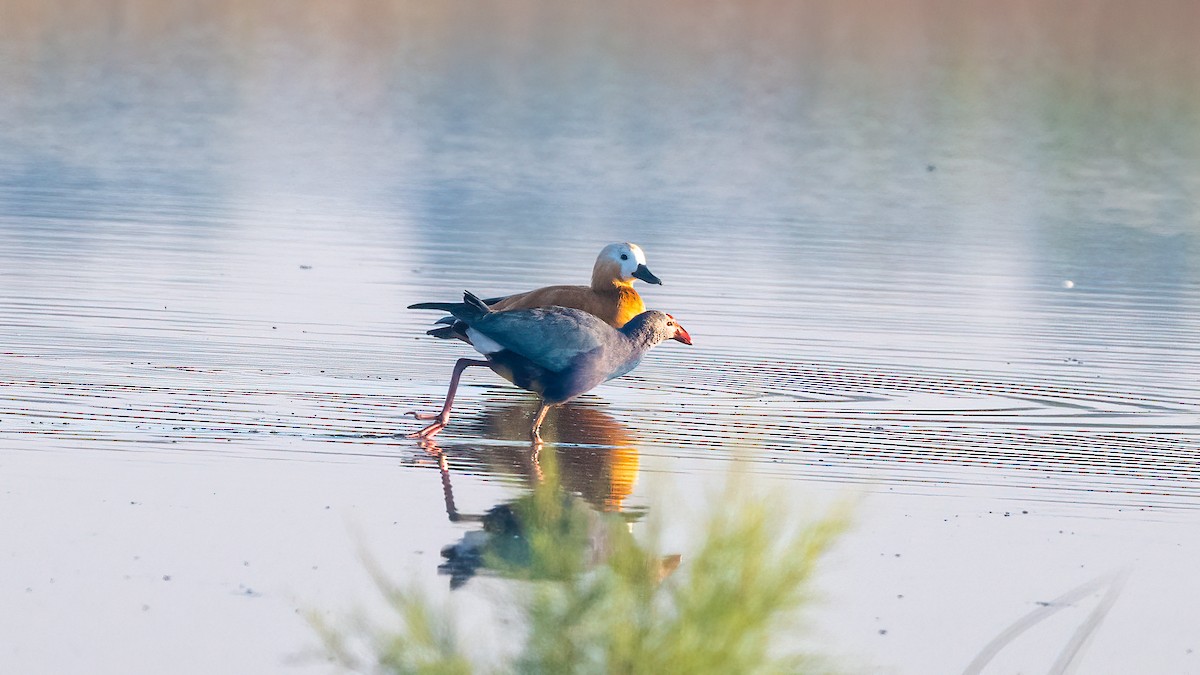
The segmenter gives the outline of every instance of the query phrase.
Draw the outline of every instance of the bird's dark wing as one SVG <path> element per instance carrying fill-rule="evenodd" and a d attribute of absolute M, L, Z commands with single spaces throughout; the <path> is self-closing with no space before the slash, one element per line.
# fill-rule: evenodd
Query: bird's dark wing
<path fill-rule="evenodd" d="M 600 350 L 619 338 L 616 331 L 601 320 L 583 311 L 557 307 L 491 313 L 470 324 L 472 328 L 503 347 L 552 372 L 563 372 L 582 355 Z"/>

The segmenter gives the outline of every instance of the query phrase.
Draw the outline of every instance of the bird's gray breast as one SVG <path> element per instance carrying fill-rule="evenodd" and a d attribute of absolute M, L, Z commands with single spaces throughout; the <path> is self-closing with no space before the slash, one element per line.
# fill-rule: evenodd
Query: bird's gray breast
<path fill-rule="evenodd" d="M 638 366 L 642 358 L 638 357 L 634 358 L 628 359 L 623 363 L 617 364 L 612 372 L 608 376 L 605 381 L 611 380 L 623 376 Z"/>

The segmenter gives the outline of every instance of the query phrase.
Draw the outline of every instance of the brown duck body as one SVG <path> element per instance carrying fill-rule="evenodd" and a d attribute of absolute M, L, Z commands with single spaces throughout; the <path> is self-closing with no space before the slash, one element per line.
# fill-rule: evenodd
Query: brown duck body
<path fill-rule="evenodd" d="M 498 311 L 556 306 L 578 309 L 596 316 L 615 328 L 620 328 L 631 319 L 646 310 L 645 304 L 640 295 L 633 287 L 631 281 L 622 281 L 620 265 L 614 260 L 602 257 L 595 263 L 590 286 L 572 285 L 559 285 L 543 287 L 535 290 L 506 297 L 491 305 L 491 310 Z"/>
<path fill-rule="evenodd" d="M 647 309 L 640 295 L 629 282 L 621 281 L 612 270 L 606 269 L 611 265 L 602 266 L 598 263 L 594 271 L 591 286 L 567 285 L 549 286 L 504 298 L 490 306 L 495 311 L 556 306 L 582 310 L 597 317 L 616 328 L 622 327 L 631 319 Z"/>

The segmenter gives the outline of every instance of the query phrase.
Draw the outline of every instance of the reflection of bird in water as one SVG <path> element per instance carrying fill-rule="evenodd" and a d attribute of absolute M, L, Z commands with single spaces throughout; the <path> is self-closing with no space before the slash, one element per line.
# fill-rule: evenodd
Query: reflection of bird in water
<path fill-rule="evenodd" d="M 430 443 L 423 446 L 437 457 L 441 471 L 448 515 L 452 521 L 480 521 L 482 528 L 465 533 L 462 539 L 441 550 L 446 560 L 438 569 L 451 577 L 451 588 L 461 586 L 481 569 L 497 569 L 506 574 L 547 575 L 543 562 L 535 559 L 529 541 L 534 537 L 553 536 L 557 553 L 567 558 L 577 555 L 586 567 L 604 562 L 612 551 L 612 537 L 632 537 L 629 524 L 641 517 L 645 512 L 619 513 L 625 498 L 631 494 L 638 473 L 638 453 L 630 433 L 613 418 L 592 406 L 575 404 L 558 409 L 547 421 L 548 435 L 557 443 L 556 451 L 543 451 L 527 446 L 521 449 L 489 447 L 485 449 L 448 447 L 453 456 L 469 455 L 483 466 L 488 474 L 523 474 L 534 488 L 530 494 L 497 505 L 480 515 L 461 514 L 455 506 L 452 482 L 446 451 Z M 524 429 L 533 410 L 529 405 L 505 405 L 488 412 L 482 422 L 489 436 L 507 437 L 510 431 Z M 661 574 L 665 576 L 678 565 L 679 555 L 661 558 Z M 555 470 L 543 475 L 541 454 L 553 452 Z M 627 525 L 613 528 L 614 518 L 623 520 Z M 555 563 L 554 569 L 571 568 Z"/>
<path fill-rule="evenodd" d="M 594 406 L 576 402 L 558 407 L 549 414 L 545 424 L 547 440 L 560 445 L 556 455 L 563 488 L 578 494 L 602 511 L 621 511 L 623 502 L 632 492 L 639 471 L 639 456 L 632 433 L 611 416 Z M 530 416 L 536 412 L 532 405 L 505 405 L 488 410 L 481 420 L 485 435 L 495 438 L 520 438 L 528 427 Z"/>

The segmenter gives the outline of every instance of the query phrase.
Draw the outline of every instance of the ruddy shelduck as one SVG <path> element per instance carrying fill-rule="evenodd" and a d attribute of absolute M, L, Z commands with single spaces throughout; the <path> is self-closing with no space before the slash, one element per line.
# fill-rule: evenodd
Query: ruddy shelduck
<path fill-rule="evenodd" d="M 628 321 L 646 310 L 644 302 L 632 285 L 635 279 L 660 286 L 662 281 L 647 268 L 644 251 L 634 243 L 611 243 L 602 249 L 594 264 L 590 286 L 574 285 L 555 285 L 517 294 L 483 300 L 494 311 L 556 306 L 578 309 L 593 315 L 615 328 L 623 327 Z M 452 317 L 446 317 L 437 322 L 448 324 L 429 330 L 428 334 L 438 337 L 466 339 L 462 323 Z M 409 309 L 436 309 L 446 303 L 416 303 Z"/>

